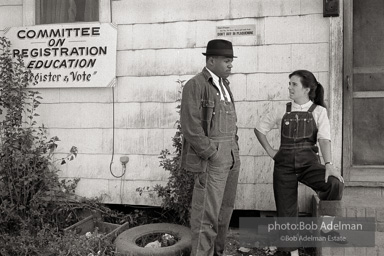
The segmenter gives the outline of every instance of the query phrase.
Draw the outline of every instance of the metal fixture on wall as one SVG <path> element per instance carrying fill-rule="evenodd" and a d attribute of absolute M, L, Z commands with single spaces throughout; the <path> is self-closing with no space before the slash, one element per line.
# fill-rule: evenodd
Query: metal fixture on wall
<path fill-rule="evenodd" d="M 122 167 L 125 173 L 126 167 L 126 165 L 129 161 L 129 157 L 127 156 L 121 156 L 120 159 L 120 161 L 122 165 Z"/>
<path fill-rule="evenodd" d="M 323 17 L 338 17 L 339 15 L 339 0 L 323 0 Z"/>

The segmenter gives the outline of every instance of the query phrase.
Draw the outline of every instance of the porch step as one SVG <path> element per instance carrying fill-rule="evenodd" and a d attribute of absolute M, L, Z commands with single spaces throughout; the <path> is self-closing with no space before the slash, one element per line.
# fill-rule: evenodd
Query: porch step
<path fill-rule="evenodd" d="M 384 232 L 384 198 L 380 197 L 364 196 L 363 194 L 361 197 L 344 195 L 342 201 L 320 201 L 318 197 L 313 195 L 312 212 L 312 216 L 329 215 L 334 215 L 342 217 L 371 217 L 375 218 L 376 222 L 376 231 L 380 232 Z"/>
<path fill-rule="evenodd" d="M 368 196 L 363 195 L 358 197 L 356 196 L 343 196 L 342 201 L 320 201 L 316 194 L 312 201 L 312 216 L 333 215 L 343 217 L 371 217 L 375 218 L 376 222 L 375 243 L 375 247 L 329 247 L 317 248 L 316 255 L 320 256 L 379 256 L 384 255 L 384 198 Z"/>

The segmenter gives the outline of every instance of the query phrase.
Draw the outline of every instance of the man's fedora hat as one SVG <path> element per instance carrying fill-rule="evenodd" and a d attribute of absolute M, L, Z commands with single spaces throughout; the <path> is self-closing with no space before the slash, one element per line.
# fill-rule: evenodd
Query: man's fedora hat
<path fill-rule="evenodd" d="M 232 43 L 229 41 L 221 39 L 215 39 L 210 41 L 209 41 L 207 45 L 206 52 L 201 54 L 208 56 L 222 56 L 232 58 L 237 58 L 237 57 L 233 55 L 233 50 Z"/>

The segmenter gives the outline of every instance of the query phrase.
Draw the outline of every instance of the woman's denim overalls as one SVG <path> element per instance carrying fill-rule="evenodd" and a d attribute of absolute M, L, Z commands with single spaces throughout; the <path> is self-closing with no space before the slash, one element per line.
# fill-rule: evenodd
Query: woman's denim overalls
<path fill-rule="evenodd" d="M 274 164 L 273 182 L 274 194 L 278 217 L 294 217 L 298 216 L 298 181 L 310 187 L 318 193 L 321 200 L 341 200 L 344 185 L 337 178 L 330 176 L 327 183 L 325 183 L 325 166 L 321 164 L 318 153 L 317 140 L 317 134 L 318 130 L 312 113 L 317 105 L 313 104 L 307 112 L 291 112 L 292 103 L 288 103 L 281 125 L 281 142 L 280 149 L 274 157 L 275 165 Z"/>

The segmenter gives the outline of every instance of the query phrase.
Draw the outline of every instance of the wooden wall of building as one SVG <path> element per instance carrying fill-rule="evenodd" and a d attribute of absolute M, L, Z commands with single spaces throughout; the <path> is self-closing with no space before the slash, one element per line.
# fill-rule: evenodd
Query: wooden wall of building
<path fill-rule="evenodd" d="M 315 73 L 320 83 L 324 85 L 328 100 L 330 89 L 330 18 L 323 18 L 323 0 L 214 0 L 210 1 L 200 0 L 144 0 L 111 0 L 111 21 L 118 27 L 117 68 L 117 81 L 114 98 L 110 88 L 41 89 L 43 103 L 39 109 L 40 119 L 48 128 L 49 135 L 61 138 L 58 157 L 64 156 L 73 144 L 80 150 L 77 159 L 62 167 L 61 177 L 81 177 L 77 193 L 86 196 L 104 196 L 105 203 L 157 205 L 161 202 L 149 192 L 140 196 L 136 191 L 136 187 L 149 186 L 167 182 L 167 174 L 159 165 L 158 155 L 163 148 L 172 149 L 172 137 L 176 131 L 174 124 L 178 117 L 176 111 L 178 92 L 178 79 L 186 81 L 205 66 L 205 58 L 202 54 L 208 41 L 216 37 L 216 27 L 231 25 L 256 25 L 256 36 L 221 37 L 233 41 L 236 58 L 233 63 L 233 74 L 229 78 L 236 101 L 238 117 L 240 151 L 242 164 L 238 190 L 236 209 L 275 210 L 272 188 L 272 162 L 257 141 L 253 129 L 261 116 L 272 108 L 282 108 L 288 100 L 288 74 L 297 69 L 307 69 Z M 5 26 L 22 26 L 23 8 L 21 1 L 10 1 L 0 0 L 0 32 Z M 113 134 L 113 121 L 115 126 L 114 135 L 114 163 L 111 169 L 117 174 L 121 173 L 120 156 L 126 155 L 130 158 L 125 176 L 121 179 L 114 178 L 110 173 L 109 167 L 111 158 Z M 300 186 L 300 210 L 305 211 L 309 209 L 309 198 L 312 193 L 307 187 Z M 268 134 L 273 146 L 279 147 L 278 129 Z M 11 20 L 4 18 L 5 13 L 14 13 Z M 115 111 L 113 120 L 113 97 Z"/>

